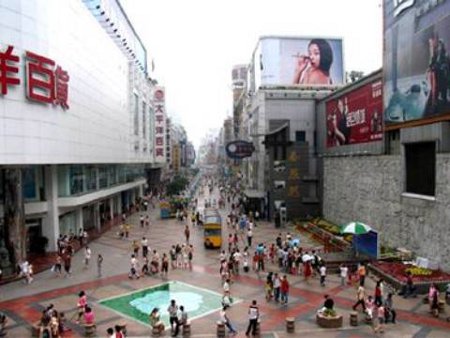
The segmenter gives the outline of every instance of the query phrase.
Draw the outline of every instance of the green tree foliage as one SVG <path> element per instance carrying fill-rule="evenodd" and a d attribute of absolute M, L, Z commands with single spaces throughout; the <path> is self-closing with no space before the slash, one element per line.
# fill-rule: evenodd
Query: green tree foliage
<path fill-rule="evenodd" d="M 178 195 L 187 187 L 188 183 L 189 183 L 187 178 L 183 176 L 175 176 L 171 182 L 167 185 L 166 190 L 166 191 L 169 196 Z"/>

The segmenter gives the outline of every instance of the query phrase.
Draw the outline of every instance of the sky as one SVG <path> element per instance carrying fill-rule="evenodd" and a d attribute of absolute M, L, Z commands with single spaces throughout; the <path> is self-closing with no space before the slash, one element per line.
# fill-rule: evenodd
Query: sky
<path fill-rule="evenodd" d="M 232 115 L 231 71 L 234 65 L 249 63 L 259 37 L 265 35 L 275 35 L 338 38 L 343 38 L 344 54 L 344 71 L 357 70 L 367 74 L 380 68 L 382 64 L 382 0 L 271 0 L 119 0 L 137 33 L 146 47 L 148 57 L 154 60 L 155 69 L 154 76 L 159 84 L 166 87 L 166 105 L 168 115 L 185 128 L 189 139 L 197 149 L 205 135 L 212 130 L 219 130 L 225 118 Z"/>

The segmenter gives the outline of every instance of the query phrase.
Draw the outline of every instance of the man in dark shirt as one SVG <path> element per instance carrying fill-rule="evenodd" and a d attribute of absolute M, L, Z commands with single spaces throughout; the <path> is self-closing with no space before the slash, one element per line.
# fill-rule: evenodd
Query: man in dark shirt
<path fill-rule="evenodd" d="M 324 303 L 324 307 L 327 309 L 332 310 L 334 309 L 334 303 L 333 299 L 329 297 L 330 296 L 326 294 L 324 297 L 325 299 Z"/>

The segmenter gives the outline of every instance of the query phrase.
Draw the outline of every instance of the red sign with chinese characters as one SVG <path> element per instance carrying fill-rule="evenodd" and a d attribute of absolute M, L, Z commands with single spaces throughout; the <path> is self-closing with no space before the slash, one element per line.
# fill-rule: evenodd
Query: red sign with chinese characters
<path fill-rule="evenodd" d="M 24 59 L 26 72 L 25 73 L 26 97 L 30 100 L 42 103 L 49 104 L 60 105 L 64 110 L 69 109 L 68 100 L 68 83 L 70 78 L 66 70 L 64 70 L 52 60 L 48 58 L 26 50 Z M 0 52 L 0 79 L 1 95 L 7 95 L 9 86 L 19 85 L 21 82 L 18 76 L 20 61 L 20 57 L 13 54 L 14 46 L 8 46 L 5 52 Z"/>
<path fill-rule="evenodd" d="M 165 151 L 165 132 L 166 128 L 165 111 L 165 95 L 164 88 L 160 87 L 155 88 L 153 97 L 154 97 L 155 123 L 155 140 L 154 144 L 155 150 L 155 160 L 158 162 L 166 162 Z"/>
<path fill-rule="evenodd" d="M 383 136 L 383 127 L 382 84 L 379 80 L 358 88 L 351 92 L 329 101 L 326 103 L 327 139 L 327 147 L 332 147 L 349 144 L 354 144 L 381 140 Z"/>

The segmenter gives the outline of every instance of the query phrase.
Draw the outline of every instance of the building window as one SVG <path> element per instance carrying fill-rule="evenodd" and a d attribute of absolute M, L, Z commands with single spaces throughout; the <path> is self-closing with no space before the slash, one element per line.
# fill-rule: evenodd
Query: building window
<path fill-rule="evenodd" d="M 304 131 L 296 131 L 295 134 L 295 141 L 298 142 L 306 142 L 306 132 Z"/>
<path fill-rule="evenodd" d="M 108 185 L 108 176 L 107 167 L 105 166 L 100 166 L 99 169 L 98 173 L 99 177 L 99 188 L 102 189 L 106 188 Z"/>
<path fill-rule="evenodd" d="M 70 195 L 74 195 L 82 193 L 84 190 L 84 181 L 85 179 L 82 166 L 80 165 L 74 165 L 70 166 Z"/>
<path fill-rule="evenodd" d="M 142 107 L 142 136 L 145 140 L 146 136 L 147 124 L 147 118 L 146 120 L 147 111 L 146 104 L 147 103 L 143 102 Z"/>
<path fill-rule="evenodd" d="M 139 135 L 139 98 L 137 94 L 134 94 L 134 135 Z"/>
<path fill-rule="evenodd" d="M 109 186 L 113 186 L 113 185 L 117 184 L 116 167 L 115 165 L 111 165 L 109 166 L 108 167 L 108 184 Z"/>
<path fill-rule="evenodd" d="M 422 143 L 405 144 L 406 179 L 406 192 L 409 193 L 431 196 L 435 196 L 435 189 L 436 149 L 435 142 L 420 142 Z"/>
<path fill-rule="evenodd" d="M 36 173 L 35 168 L 24 168 L 22 171 L 22 182 L 23 196 L 26 202 L 27 201 L 32 201 L 37 199 L 36 188 Z"/>
<path fill-rule="evenodd" d="M 87 166 L 86 169 L 86 183 L 87 191 L 92 191 L 97 190 L 97 170 L 95 166 Z"/>

